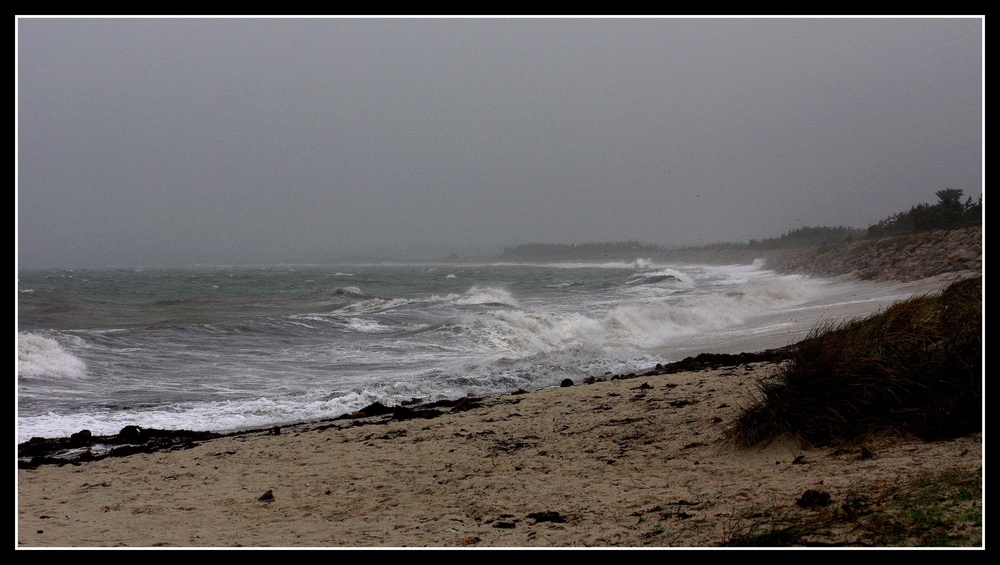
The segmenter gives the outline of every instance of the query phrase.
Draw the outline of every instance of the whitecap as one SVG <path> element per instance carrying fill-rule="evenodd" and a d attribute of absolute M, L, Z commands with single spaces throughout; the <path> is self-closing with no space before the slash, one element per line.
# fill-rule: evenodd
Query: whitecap
<path fill-rule="evenodd" d="M 31 333 L 18 333 L 18 373 L 19 377 L 38 378 L 48 377 L 63 378 L 81 378 L 85 376 L 86 366 L 84 362 L 62 349 L 59 343 L 54 340 Z"/>

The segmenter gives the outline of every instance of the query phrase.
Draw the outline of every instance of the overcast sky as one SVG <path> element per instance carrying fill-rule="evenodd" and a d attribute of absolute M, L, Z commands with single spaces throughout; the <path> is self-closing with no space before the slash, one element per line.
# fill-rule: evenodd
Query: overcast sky
<path fill-rule="evenodd" d="M 425 257 L 495 252 L 514 244 L 637 240 L 668 245 L 761 239 L 803 226 L 847 225 L 861 228 L 918 203 L 936 201 L 935 191 L 955 187 L 976 198 L 982 193 L 983 112 L 983 19 L 21 19 L 17 20 L 18 247 L 20 267 L 325 262 L 355 254 Z"/>

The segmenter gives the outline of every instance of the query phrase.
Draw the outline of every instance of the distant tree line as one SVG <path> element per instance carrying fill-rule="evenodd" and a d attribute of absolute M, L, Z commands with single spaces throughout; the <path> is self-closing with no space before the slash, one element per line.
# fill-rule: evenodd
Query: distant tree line
<path fill-rule="evenodd" d="M 908 211 L 895 214 L 863 230 L 858 230 L 848 227 L 807 227 L 794 229 L 778 237 L 761 240 L 750 240 L 748 247 L 752 249 L 776 249 L 822 245 L 860 238 L 878 238 L 896 235 L 905 235 L 928 231 L 947 229 L 956 229 L 978 225 L 982 223 L 982 196 L 975 203 L 970 196 L 962 202 L 963 190 L 947 188 L 935 193 L 939 200 L 935 205 L 925 203 L 914 206 Z"/>
<path fill-rule="evenodd" d="M 975 203 L 970 196 L 962 203 L 963 190 L 947 188 L 936 192 L 939 202 L 935 204 L 920 204 L 911 208 L 908 212 L 897 213 L 869 227 L 867 232 L 869 238 L 908 234 L 941 229 L 955 229 L 979 225 L 982 221 L 982 196 Z"/>
<path fill-rule="evenodd" d="M 935 193 L 939 200 L 936 204 L 919 204 L 908 211 L 895 214 L 863 230 L 842 226 L 832 227 L 822 226 L 793 229 L 778 237 L 759 240 L 751 239 L 748 244 L 736 243 L 716 243 L 685 249 L 727 250 L 734 249 L 768 250 L 818 246 L 865 238 L 877 238 L 895 235 L 904 235 L 927 231 L 945 229 L 957 229 L 982 224 L 982 196 L 974 203 L 971 197 L 962 202 L 963 190 L 947 188 Z M 655 256 L 669 250 L 661 245 L 632 241 L 616 242 L 569 244 L 550 244 L 534 243 L 505 248 L 500 256 L 512 259 L 558 260 L 573 259 L 631 258 L 642 256 Z"/>

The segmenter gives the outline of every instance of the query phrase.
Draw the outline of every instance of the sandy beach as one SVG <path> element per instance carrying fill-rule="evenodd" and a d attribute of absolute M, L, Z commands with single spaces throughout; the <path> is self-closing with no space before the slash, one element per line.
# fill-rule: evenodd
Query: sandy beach
<path fill-rule="evenodd" d="M 755 379 L 773 368 L 768 363 L 731 368 L 623 379 L 484 399 L 480 407 L 427 419 L 393 421 L 390 415 L 284 427 L 278 435 L 262 431 L 207 441 L 191 449 L 18 471 L 18 547 L 132 546 L 137 547 L 236 547 L 240 546 L 327 547 L 719 546 L 765 519 L 807 520 L 860 496 L 880 501 L 916 478 L 982 471 L 981 434 L 949 441 L 931 442 L 885 436 L 852 447 L 808 448 L 788 439 L 744 449 L 727 440 L 725 429 L 749 398 Z M 837 546 L 857 540 L 857 524 L 819 531 L 798 541 Z M 808 490 L 829 494 L 830 505 L 796 504 Z M 982 500 L 970 500 L 968 509 L 982 511 Z M 980 528 L 963 534 L 982 540 Z"/>

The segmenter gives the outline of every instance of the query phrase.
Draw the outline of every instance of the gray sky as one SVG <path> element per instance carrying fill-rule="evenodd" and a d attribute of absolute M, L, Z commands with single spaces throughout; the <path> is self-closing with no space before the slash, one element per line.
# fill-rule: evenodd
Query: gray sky
<path fill-rule="evenodd" d="M 934 192 L 950 186 L 976 198 L 982 193 L 982 19 L 18 19 L 18 247 L 20 267 L 301 262 L 325 262 L 356 253 L 427 256 L 498 252 L 504 246 L 530 242 L 639 241 L 669 245 L 760 239 L 803 226 L 848 225 L 861 228 L 918 203 L 937 201 Z"/>

